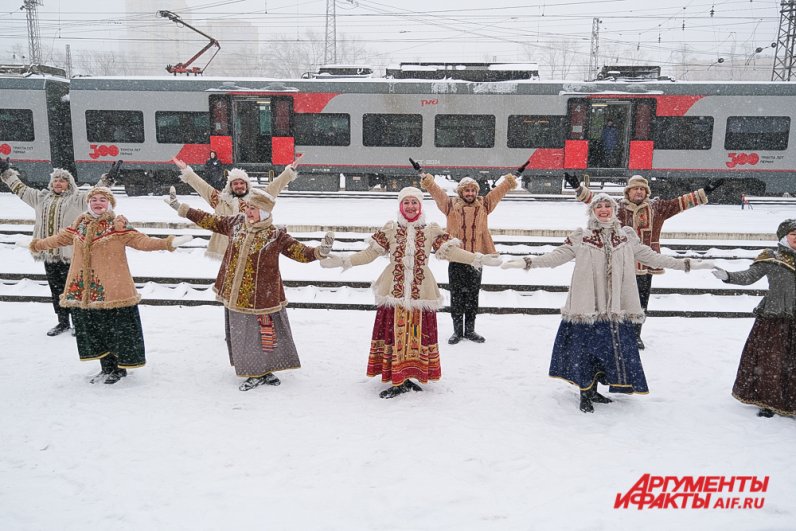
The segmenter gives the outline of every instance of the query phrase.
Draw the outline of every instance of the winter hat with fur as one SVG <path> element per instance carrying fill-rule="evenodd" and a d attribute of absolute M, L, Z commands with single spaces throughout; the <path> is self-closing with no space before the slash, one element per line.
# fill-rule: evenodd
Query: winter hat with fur
<path fill-rule="evenodd" d="M 636 187 L 643 187 L 646 189 L 647 197 L 648 199 L 651 195 L 651 191 L 647 179 L 640 175 L 634 175 L 628 180 L 624 190 L 624 194 L 625 198 L 629 200 L 628 194 L 630 189 Z"/>
<path fill-rule="evenodd" d="M 238 180 L 242 180 L 246 182 L 247 186 L 247 193 L 252 191 L 252 183 L 246 171 L 242 169 L 238 168 L 234 168 L 228 172 L 227 177 L 227 183 L 224 191 L 230 192 L 232 190 L 231 185 L 232 181 Z"/>
<path fill-rule="evenodd" d="M 787 234 L 795 230 L 796 230 L 796 219 L 786 219 L 778 226 L 776 234 L 778 240 L 782 240 Z"/>
<path fill-rule="evenodd" d="M 475 179 L 468 177 L 463 177 L 459 182 L 456 188 L 457 194 L 461 197 L 463 192 L 467 187 L 474 186 L 477 190 L 480 188 L 478 183 Z"/>
<path fill-rule="evenodd" d="M 60 179 L 68 182 L 70 190 L 76 190 L 77 186 L 73 176 L 68 170 L 61 168 L 54 168 L 50 175 L 50 180 L 48 186 L 49 189 L 52 190 L 52 184 L 55 179 Z"/>
<path fill-rule="evenodd" d="M 245 198 L 246 203 L 259 209 L 261 220 L 264 220 L 271 216 L 271 213 L 275 205 L 275 198 L 266 192 L 255 189 Z"/>
<path fill-rule="evenodd" d="M 101 186 L 96 186 L 90 189 L 86 197 L 86 202 L 88 203 L 93 195 L 102 195 L 108 198 L 108 199 L 112 209 L 116 206 L 116 200 L 112 192 L 109 188 Z"/>
<path fill-rule="evenodd" d="M 620 225 L 617 216 L 618 208 L 618 204 L 614 198 L 603 192 L 600 192 L 594 196 L 588 206 L 587 214 L 588 218 L 588 226 L 593 229 L 604 228 L 608 226 L 613 226 L 618 229 Z M 595 215 L 594 210 L 599 203 L 609 203 L 612 209 L 612 216 L 608 223 L 601 222 Z"/>
<path fill-rule="evenodd" d="M 398 195 L 398 199 L 399 203 L 407 197 L 414 197 L 418 199 L 422 204 L 423 198 L 423 192 L 419 189 L 415 187 L 405 187 L 400 191 Z"/>

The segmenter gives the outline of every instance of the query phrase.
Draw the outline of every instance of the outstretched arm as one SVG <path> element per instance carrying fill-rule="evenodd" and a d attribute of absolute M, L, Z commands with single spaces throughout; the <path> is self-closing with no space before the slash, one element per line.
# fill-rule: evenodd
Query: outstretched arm
<path fill-rule="evenodd" d="M 427 190 L 435 202 L 442 213 L 447 216 L 451 210 L 452 204 L 452 200 L 442 188 L 437 185 L 432 175 L 424 172 L 421 179 L 421 186 Z"/>
<path fill-rule="evenodd" d="M 215 196 L 217 196 L 218 191 L 192 170 L 192 168 L 181 160 L 174 158 L 173 161 L 180 170 L 180 180 L 193 188 L 206 202 L 212 206 L 216 204 L 214 200 Z"/>
<path fill-rule="evenodd" d="M 28 186 L 20 180 L 18 171 L 12 168 L 8 168 L 0 174 L 0 179 L 7 185 L 11 192 L 18 196 L 25 203 L 34 208 L 38 205 L 40 196 L 43 190 L 38 190 Z"/>
<path fill-rule="evenodd" d="M 74 240 L 74 234 L 70 228 L 67 228 L 60 231 L 59 233 L 49 237 L 41 239 L 35 239 L 30 242 L 29 249 L 32 252 L 39 252 L 60 247 L 72 245 Z"/>
<path fill-rule="evenodd" d="M 515 188 L 517 183 L 516 176 L 512 173 L 504 175 L 500 183 L 484 197 L 484 204 L 489 214 L 496 208 L 498 203 L 504 198 L 507 193 Z"/>

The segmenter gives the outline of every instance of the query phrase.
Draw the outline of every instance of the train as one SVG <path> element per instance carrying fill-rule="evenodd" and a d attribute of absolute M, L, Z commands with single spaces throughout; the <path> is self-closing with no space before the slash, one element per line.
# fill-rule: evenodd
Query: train
<path fill-rule="evenodd" d="M 459 180 L 467 175 L 481 182 L 493 181 L 528 161 L 521 183 L 532 194 L 561 194 L 564 171 L 591 182 L 622 182 L 635 173 L 647 177 L 655 195 L 677 194 L 701 186 L 710 179 L 726 178 L 719 197 L 731 202 L 741 196 L 796 194 L 796 156 L 791 125 L 796 113 L 796 84 L 781 82 L 689 82 L 664 78 L 656 68 L 606 67 L 594 81 L 547 81 L 522 65 L 403 63 L 380 78 L 356 68 L 298 79 L 183 77 L 74 77 L 70 79 L 48 72 L 0 74 L 0 156 L 9 157 L 30 183 L 45 183 L 51 166 L 71 168 L 80 182 L 94 182 L 117 159 L 125 160 L 119 180 L 129 195 L 161 194 L 178 181 L 172 158 L 179 158 L 200 170 L 213 149 L 227 168 L 241 167 L 262 182 L 275 176 L 299 153 L 303 154 L 300 177 L 289 186 L 293 190 L 396 190 L 419 179 L 407 159 L 416 159 L 425 171 Z M 609 154 L 604 133 L 610 120 L 616 129 Z"/>

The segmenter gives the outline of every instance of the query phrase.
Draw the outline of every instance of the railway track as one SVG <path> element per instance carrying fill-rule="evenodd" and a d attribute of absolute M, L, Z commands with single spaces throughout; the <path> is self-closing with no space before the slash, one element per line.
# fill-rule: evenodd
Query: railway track
<path fill-rule="evenodd" d="M 752 318 L 751 307 L 766 291 L 756 289 L 652 288 L 653 307 L 662 302 L 666 307 L 668 298 L 689 309 L 652 309 L 647 314 L 652 317 L 691 317 Z M 559 314 L 569 286 L 551 285 L 483 284 L 481 313 L 538 315 Z M 298 281 L 285 280 L 284 284 L 290 307 L 333 310 L 374 310 L 369 282 L 304 280 Z M 211 288 L 214 278 L 135 277 L 137 289 L 144 295 L 141 304 L 163 306 L 185 306 L 218 305 Z M 51 302 L 45 274 L 2 274 L 0 278 L 0 302 L 32 302 L 47 303 Z M 705 296 L 723 299 L 727 297 L 741 297 L 750 302 L 750 311 L 724 311 L 723 308 L 736 306 L 719 299 L 707 308 L 699 309 L 700 305 L 705 306 Z M 440 289 L 447 292 L 448 284 L 440 283 Z M 680 302 L 685 296 L 686 304 Z M 446 306 L 441 311 L 449 311 Z"/>

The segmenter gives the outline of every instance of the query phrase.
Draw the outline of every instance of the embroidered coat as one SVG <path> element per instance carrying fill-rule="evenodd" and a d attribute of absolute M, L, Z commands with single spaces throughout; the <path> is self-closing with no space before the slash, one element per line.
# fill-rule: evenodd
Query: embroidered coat
<path fill-rule="evenodd" d="M 96 218 L 86 212 L 76 219 L 72 226 L 51 237 L 33 240 L 30 245 L 30 251 L 37 252 L 73 244 L 74 252 L 66 282 L 66 288 L 60 299 L 60 306 L 87 309 L 106 309 L 135 306 L 142 298 L 137 291 L 127 263 L 126 248 L 130 247 L 141 251 L 174 250 L 172 245 L 173 235 L 163 239 L 150 237 L 128 226 L 121 230 L 114 229 L 115 214 L 111 210 Z"/>
<path fill-rule="evenodd" d="M 252 314 L 268 314 L 278 312 L 288 305 L 285 295 L 279 267 L 279 256 L 284 255 L 298 262 L 307 263 L 320 258 L 319 249 L 302 244 L 288 234 L 284 228 L 274 226 L 270 218 L 250 225 L 243 214 L 231 216 L 216 216 L 181 204 L 178 215 L 186 217 L 202 228 L 226 235 L 230 241 L 223 259 L 213 288 L 217 299 L 227 308 L 236 312 Z"/>
<path fill-rule="evenodd" d="M 438 259 L 468 264 L 473 264 L 477 256 L 458 247 L 460 242 L 447 233 L 436 223 L 425 224 L 419 221 L 415 223 L 390 221 L 367 239 L 368 247 L 345 258 L 345 267 L 370 263 L 380 256 L 387 256 L 390 262 L 372 286 L 377 306 L 400 306 L 406 308 L 428 310 L 436 310 L 443 304 L 443 297 L 428 265 L 431 253 L 435 252 Z"/>
<path fill-rule="evenodd" d="M 527 257 L 531 268 L 556 267 L 575 259 L 575 266 L 566 303 L 561 311 L 563 319 L 571 322 L 590 323 L 600 320 L 643 322 L 644 313 L 641 307 L 635 276 L 635 261 L 651 266 L 689 271 L 690 259 L 678 259 L 662 255 L 640 242 L 631 226 L 614 229 L 578 229 L 569 235 L 563 245 L 548 253 L 538 256 Z"/>
<path fill-rule="evenodd" d="M 227 216 L 242 213 L 244 208 L 242 203 L 246 197 L 237 197 L 232 194 L 228 185 L 222 190 L 217 190 L 193 171 L 190 167 L 186 167 L 182 172 L 181 178 L 195 190 L 213 209 L 215 216 Z M 285 170 L 262 190 L 271 198 L 275 198 L 288 184 L 296 178 L 297 173 L 288 166 Z M 213 233 L 210 238 L 205 255 L 213 259 L 221 260 L 225 254 L 228 243 L 227 236 L 219 233 Z M 249 188 L 247 195 L 251 190 L 249 182 Z"/>
<path fill-rule="evenodd" d="M 436 203 L 438 207 L 447 218 L 447 232 L 452 236 L 460 240 L 462 249 L 471 252 L 479 252 L 483 254 L 494 254 L 496 250 L 488 226 L 488 216 L 508 192 L 516 187 L 516 177 L 512 174 L 506 174 L 497 186 L 483 197 L 477 197 L 473 203 L 469 204 L 460 197 L 449 197 L 444 190 L 435 183 L 433 177 L 426 175 L 421 182 L 422 186 L 427 190 Z"/>
<path fill-rule="evenodd" d="M 796 319 L 796 251 L 781 245 L 775 250 L 768 249 L 761 252 L 747 270 L 734 272 L 728 272 L 729 278 L 723 282 L 730 284 L 745 285 L 752 284 L 764 276 L 767 277 L 769 287 L 768 291 L 754 311 L 755 315 L 763 317 L 774 317 Z"/>
<path fill-rule="evenodd" d="M 660 237 L 664 221 L 688 209 L 709 203 L 703 188 L 672 199 L 662 199 L 657 197 L 650 200 L 646 199 L 639 206 L 623 197 L 618 201 L 619 205 L 617 216 L 621 224 L 633 228 L 642 243 L 652 248 L 655 252 L 660 253 Z M 638 261 L 636 265 L 636 274 L 663 274 L 663 269 L 648 266 Z M 583 185 L 577 199 L 587 204 L 591 202 L 594 193 Z"/>
<path fill-rule="evenodd" d="M 68 189 L 60 194 L 54 193 L 50 184 L 47 188 L 41 189 L 33 188 L 23 183 L 19 178 L 19 173 L 13 169 L 7 169 L 0 177 L 13 193 L 35 210 L 35 219 L 33 233 L 34 239 L 41 239 L 55 235 L 72 224 L 78 216 L 86 211 L 88 190 L 84 191 L 79 191 L 73 177 L 68 175 Z M 33 253 L 34 261 L 44 261 L 49 263 L 58 262 L 69 263 L 72 257 L 73 251 L 72 247 L 68 245 Z M 104 174 L 97 185 L 106 186 Z"/>

